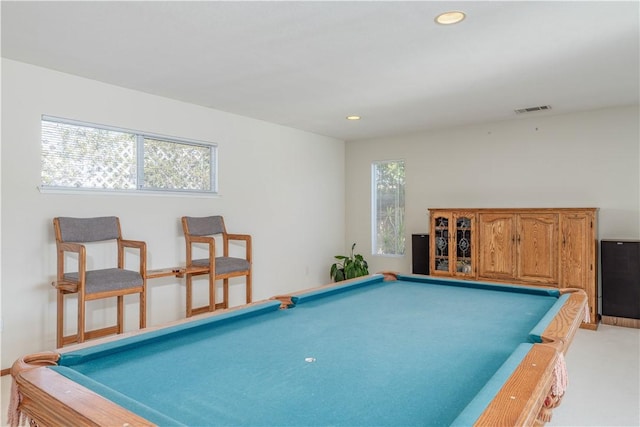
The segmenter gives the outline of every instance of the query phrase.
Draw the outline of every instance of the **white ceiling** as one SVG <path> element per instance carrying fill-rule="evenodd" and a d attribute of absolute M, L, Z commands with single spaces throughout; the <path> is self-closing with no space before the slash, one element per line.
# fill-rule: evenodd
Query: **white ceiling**
<path fill-rule="evenodd" d="M 587 2 L 408 1 L 234 2 L 201 1 L 197 2 L 52 2 L 1 1 L 2 57 L 13 59 L 141 91 L 346 140 L 401 134 L 436 128 L 516 118 L 514 109 L 549 104 L 553 110 L 531 114 L 554 114 L 639 103 L 639 42 L 640 2 L 591 1 Z M 463 10 L 468 18 L 454 27 L 434 24 L 434 16 L 446 10 Z M 346 121 L 346 115 L 362 115 L 359 122 Z"/>

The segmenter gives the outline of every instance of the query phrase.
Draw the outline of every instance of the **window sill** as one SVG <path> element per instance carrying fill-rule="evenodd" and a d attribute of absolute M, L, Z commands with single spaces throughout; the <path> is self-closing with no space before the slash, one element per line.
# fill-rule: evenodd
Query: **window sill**
<path fill-rule="evenodd" d="M 189 191 L 137 190 L 113 190 L 103 189 L 81 188 L 61 188 L 42 186 L 37 186 L 38 191 L 43 194 L 79 195 L 119 196 L 144 196 L 167 197 L 202 198 L 218 198 L 223 197 L 218 193 Z"/>

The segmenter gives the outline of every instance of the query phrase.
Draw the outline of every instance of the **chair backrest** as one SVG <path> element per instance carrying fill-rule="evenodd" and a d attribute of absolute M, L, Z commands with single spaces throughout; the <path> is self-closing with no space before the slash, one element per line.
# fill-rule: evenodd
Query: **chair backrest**
<path fill-rule="evenodd" d="M 223 218 L 222 216 L 211 216 L 207 217 L 183 217 L 183 222 L 186 226 L 185 233 L 196 236 L 205 236 L 221 234 L 226 234 L 226 231 Z"/>
<path fill-rule="evenodd" d="M 101 241 L 119 239 L 121 238 L 121 231 L 119 221 L 117 217 L 112 216 L 108 217 L 80 218 L 62 217 L 54 218 L 54 227 L 56 231 L 56 240 L 60 242 L 69 242 L 80 243 Z"/>

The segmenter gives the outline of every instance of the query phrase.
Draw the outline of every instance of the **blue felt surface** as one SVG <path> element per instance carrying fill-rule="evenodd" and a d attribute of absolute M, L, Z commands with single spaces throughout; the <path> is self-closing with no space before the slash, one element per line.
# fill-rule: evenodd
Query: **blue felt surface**
<path fill-rule="evenodd" d="M 65 366 L 51 366 L 49 368 L 70 379 L 81 384 L 99 394 L 104 398 L 118 403 L 121 406 L 127 407 L 131 411 L 148 420 L 152 420 L 156 424 L 160 426 L 183 426 L 185 425 L 167 416 L 161 412 L 145 405 L 117 391 L 110 388 L 99 382 L 92 380 L 91 378 Z"/>
<path fill-rule="evenodd" d="M 100 352 L 64 355 L 61 363 L 119 393 L 185 425 L 292 426 L 333 425 L 355 426 L 390 425 L 450 425 L 490 380 L 521 343 L 531 341 L 530 332 L 558 299 L 555 295 L 530 295 L 526 293 L 410 281 L 384 282 L 377 278 L 364 285 L 347 286 L 339 292 L 317 293 L 313 298 L 299 298 L 295 308 L 278 312 L 269 307 L 233 321 L 214 322 L 171 333 L 171 340 L 157 336 L 143 343 L 128 342 L 126 352 Z"/>
<path fill-rule="evenodd" d="M 504 363 L 472 400 L 456 418 L 451 424 L 452 427 L 461 427 L 472 426 L 484 411 L 487 406 L 487 402 L 490 402 L 496 395 L 533 346 L 533 344 L 523 344 L 518 346 Z"/>

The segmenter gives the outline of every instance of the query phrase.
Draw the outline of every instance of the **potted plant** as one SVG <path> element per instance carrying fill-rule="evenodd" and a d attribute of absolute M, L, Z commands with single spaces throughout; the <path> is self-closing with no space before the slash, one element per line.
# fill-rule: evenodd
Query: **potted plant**
<path fill-rule="evenodd" d="M 335 257 L 338 261 L 331 266 L 330 275 L 333 280 L 337 282 L 362 276 L 369 274 L 367 261 L 359 254 L 354 254 L 354 249 L 357 243 L 353 243 L 351 250 L 351 256 L 336 255 Z"/>

